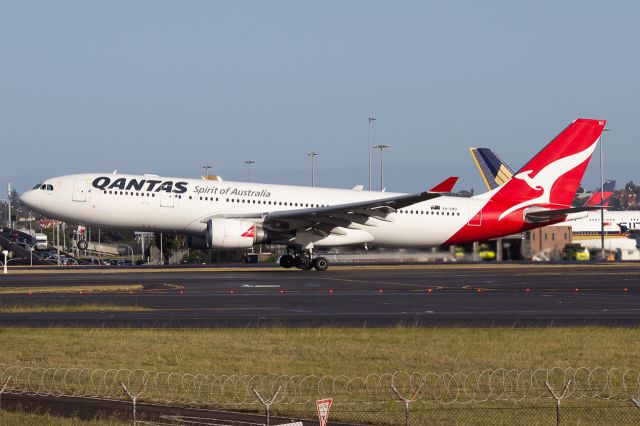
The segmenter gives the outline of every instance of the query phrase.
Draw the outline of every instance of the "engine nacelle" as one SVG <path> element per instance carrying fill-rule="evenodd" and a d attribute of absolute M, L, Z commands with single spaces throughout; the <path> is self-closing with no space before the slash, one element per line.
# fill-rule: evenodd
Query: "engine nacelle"
<path fill-rule="evenodd" d="M 249 248 L 256 244 L 263 243 L 268 241 L 267 232 L 259 225 L 252 222 L 233 219 L 216 218 L 211 219 L 207 222 L 206 243 L 209 248 L 235 249 L 242 248 Z"/>

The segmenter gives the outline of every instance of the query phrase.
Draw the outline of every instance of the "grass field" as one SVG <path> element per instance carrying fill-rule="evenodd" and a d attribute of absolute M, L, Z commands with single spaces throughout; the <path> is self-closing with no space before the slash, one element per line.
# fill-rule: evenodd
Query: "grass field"
<path fill-rule="evenodd" d="M 113 285 L 85 285 L 63 286 L 44 286 L 40 287 L 34 286 L 27 287 L 23 286 L 19 287 L 0 287 L 0 294 L 30 294 L 61 293 L 79 293 L 120 292 L 140 291 L 143 290 L 143 285 L 139 284 L 131 284 L 119 285 L 115 284 Z"/>
<path fill-rule="evenodd" d="M 164 329 L 0 328 L 0 364 L 43 367 L 76 367 L 110 369 L 120 368 L 193 373 L 260 375 L 271 373 L 298 375 L 365 376 L 370 373 L 382 373 L 398 371 L 417 372 L 452 372 L 502 368 L 511 369 L 570 367 L 638 368 L 637 355 L 640 350 L 640 328 L 575 327 L 547 328 L 419 328 L 400 327 L 383 329 L 329 328 L 296 329 L 286 328 L 217 329 Z M 555 404 L 550 398 L 451 405 L 434 403 L 427 401 L 413 403 L 411 425 L 444 424 L 552 424 L 555 419 Z M 319 392 L 336 398 L 331 418 L 349 421 L 385 425 L 403 424 L 402 406 L 387 389 L 384 394 L 358 393 L 355 386 L 353 395 L 337 394 L 331 389 Z M 564 414 L 568 424 L 640 424 L 640 412 L 628 401 L 596 399 L 563 401 Z M 181 399 L 172 399 L 177 405 L 181 401 L 200 400 L 196 395 L 208 395 L 209 388 L 183 387 L 167 378 L 144 395 L 150 401 L 164 402 L 162 391 L 172 396 L 175 389 L 181 389 Z M 221 398 L 225 393 L 251 394 L 249 389 L 229 387 L 214 393 L 219 401 L 232 401 L 222 405 L 223 409 L 260 410 L 259 406 Z M 274 413 L 314 418 L 315 404 L 300 405 L 275 404 Z M 442 390 L 441 396 L 450 397 L 451 393 Z M 212 389 L 223 389 L 211 382 Z M 360 398 L 352 405 L 349 398 Z M 56 381 L 53 376 L 51 372 L 46 377 Z M 73 392 L 73 384 L 66 391 Z"/>
<path fill-rule="evenodd" d="M 0 363 L 30 366 L 51 366 L 105 368 L 136 368 L 171 371 L 229 374 L 258 374 L 262 373 L 356 375 L 371 373 L 401 371 L 468 371 L 480 369 L 573 366 L 637 368 L 640 349 L 640 328 L 573 327 L 547 328 L 399 328 L 380 329 L 330 328 L 295 329 L 285 328 L 216 329 L 163 329 L 5 328 L 0 330 Z"/>
<path fill-rule="evenodd" d="M 150 311 L 153 309 L 132 305 L 120 305 L 93 303 L 87 303 L 71 304 L 67 303 L 49 304 L 27 303 L 21 303 L 17 304 L 6 304 L 0 305 L 0 313 L 50 313 L 95 312 L 101 312 L 105 311 L 112 312 L 133 312 Z"/>
<path fill-rule="evenodd" d="M 83 420 L 76 417 L 61 417 L 44 414 L 31 414 L 18 412 L 0 411 L 0 425 L 17 426 L 37 425 L 50 426 L 78 426 L 82 425 L 93 426 L 124 426 L 129 425 L 132 423 L 118 420 L 95 420 L 93 421 Z"/>

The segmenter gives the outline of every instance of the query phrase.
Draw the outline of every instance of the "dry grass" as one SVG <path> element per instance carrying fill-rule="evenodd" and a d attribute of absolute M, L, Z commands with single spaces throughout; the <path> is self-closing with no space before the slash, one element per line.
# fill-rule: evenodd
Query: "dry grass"
<path fill-rule="evenodd" d="M 84 285 L 62 286 L 24 287 L 0 287 L 0 294 L 30 294 L 61 293 L 97 293 L 120 292 L 140 291 L 143 290 L 143 285 L 139 284 L 133 284 L 119 285 L 116 284 L 112 285 Z"/>
<path fill-rule="evenodd" d="M 280 328 L 236 329 L 163 329 L 5 328 L 0 330 L 0 363 L 25 365 L 106 368 L 137 368 L 169 371 L 258 374 L 263 373 L 355 375 L 378 372 L 407 371 L 467 371 L 479 369 L 566 366 L 637 368 L 637 355 L 640 351 L 640 328 L 563 327 L 557 328 L 401 328 L 375 329 L 331 328 L 296 329 Z"/>
<path fill-rule="evenodd" d="M 11 304 L 0 306 L 0 313 L 70 313 L 93 312 L 100 312 L 104 311 L 111 312 L 135 312 L 150 311 L 153 309 L 133 305 L 129 306 L 125 305 L 117 305 L 94 303 L 68 304 L 30 304 Z"/>
<path fill-rule="evenodd" d="M 23 425 L 70 426 L 78 426 L 82 425 L 95 426 L 124 426 L 129 425 L 132 423 L 119 420 L 92 420 L 94 421 L 85 420 L 75 417 L 62 417 L 45 414 L 31 414 L 18 412 L 0 411 L 0 424 L 14 426 Z"/>

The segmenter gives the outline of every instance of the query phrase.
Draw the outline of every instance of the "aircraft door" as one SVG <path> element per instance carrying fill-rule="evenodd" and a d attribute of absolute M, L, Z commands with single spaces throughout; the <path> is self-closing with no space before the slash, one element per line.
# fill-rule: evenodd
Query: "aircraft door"
<path fill-rule="evenodd" d="M 482 210 L 480 210 L 476 213 L 475 214 L 475 209 L 473 206 L 469 206 L 470 211 L 468 215 L 469 217 L 468 225 L 471 226 L 481 226 L 482 224 Z"/>
<path fill-rule="evenodd" d="M 75 180 L 74 183 L 72 199 L 73 201 L 82 202 L 86 202 L 87 182 L 84 180 Z"/>
<path fill-rule="evenodd" d="M 174 206 L 174 194 L 170 193 L 163 193 L 160 197 L 160 206 L 162 207 L 166 207 L 173 208 Z"/>

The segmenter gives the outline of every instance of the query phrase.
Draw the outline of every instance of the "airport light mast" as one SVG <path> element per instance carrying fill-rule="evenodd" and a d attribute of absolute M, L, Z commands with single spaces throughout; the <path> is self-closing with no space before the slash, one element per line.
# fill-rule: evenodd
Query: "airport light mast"
<path fill-rule="evenodd" d="M 605 245 L 604 241 L 605 237 L 604 230 L 604 184 L 603 161 L 603 138 L 604 132 L 611 131 L 606 127 L 600 137 L 599 145 L 600 153 L 600 183 L 601 199 L 600 203 L 601 209 L 600 208 L 601 214 L 601 260 L 605 260 Z"/>
<path fill-rule="evenodd" d="M 212 168 L 212 166 L 206 165 L 204 166 L 202 166 L 204 174 L 203 175 L 206 179 L 208 176 L 208 169 Z"/>
<path fill-rule="evenodd" d="M 251 166 L 256 163 L 255 162 L 254 160 L 247 160 L 243 162 L 247 165 L 248 181 L 249 182 L 251 182 Z"/>
<path fill-rule="evenodd" d="M 317 152 L 311 152 L 306 154 L 311 158 L 311 186 L 314 187 L 315 185 L 315 178 L 314 161 L 314 157 L 320 154 L 316 153 Z"/>
<path fill-rule="evenodd" d="M 368 172 L 369 170 L 368 179 L 368 190 L 372 190 L 372 152 L 371 154 L 372 146 L 372 123 L 377 120 L 375 117 L 368 117 L 368 122 L 369 126 L 368 127 L 369 131 L 368 154 Z"/>
<path fill-rule="evenodd" d="M 380 191 L 383 191 L 384 187 L 384 182 L 383 161 L 383 150 L 390 147 L 389 145 L 383 144 L 379 144 L 372 147 L 380 150 Z"/>

